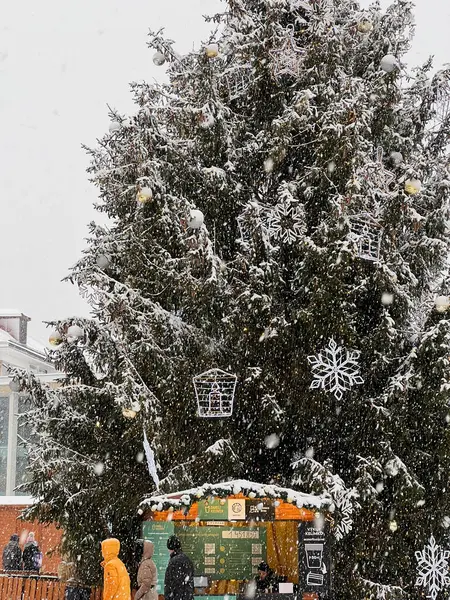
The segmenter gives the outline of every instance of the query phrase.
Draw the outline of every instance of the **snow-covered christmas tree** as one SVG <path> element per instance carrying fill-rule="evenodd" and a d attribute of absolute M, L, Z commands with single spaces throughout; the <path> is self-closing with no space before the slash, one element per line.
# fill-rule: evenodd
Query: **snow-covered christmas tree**
<path fill-rule="evenodd" d="M 415 593 L 415 553 L 432 534 L 441 542 L 450 513 L 446 479 L 449 466 L 448 382 L 450 374 L 449 323 L 432 301 L 447 270 L 450 118 L 442 112 L 442 97 L 450 78 L 449 69 L 432 74 L 430 62 L 407 76 L 403 60 L 414 29 L 410 2 L 398 0 L 383 14 L 377 5 L 363 11 L 354 0 L 227 0 L 224 13 L 211 18 L 219 29 L 199 50 L 180 57 L 161 31 L 149 36 L 155 64 L 167 64 L 168 84 L 132 84 L 137 110 L 133 116 L 112 113 L 110 130 L 91 152 L 90 176 L 99 189 L 99 209 L 111 219 L 109 228 L 92 224 L 88 249 L 69 276 L 91 303 L 93 319 L 55 322 L 55 364 L 68 375 L 62 389 L 49 390 L 32 381 L 32 408 L 28 416 L 37 436 L 32 442 L 29 493 L 40 499 L 30 512 L 44 520 L 57 520 L 65 530 L 64 551 L 80 562 L 79 569 L 87 581 L 95 579 L 98 542 L 104 535 L 117 535 L 131 551 L 139 499 L 154 490 L 142 449 L 144 430 L 154 454 L 161 490 L 169 491 L 220 479 L 243 477 L 262 482 L 273 482 L 331 494 L 336 543 L 334 580 L 338 598 L 387 597 Z M 230 391 L 208 375 L 202 378 L 202 401 L 209 411 L 232 410 L 232 417 L 200 418 L 192 379 L 215 369 L 237 382 L 233 404 L 229 402 Z"/>

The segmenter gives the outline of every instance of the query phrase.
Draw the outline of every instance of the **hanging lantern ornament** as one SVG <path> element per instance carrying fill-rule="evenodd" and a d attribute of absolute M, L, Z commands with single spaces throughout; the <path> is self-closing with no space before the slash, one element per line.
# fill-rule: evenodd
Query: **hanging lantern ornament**
<path fill-rule="evenodd" d="M 420 180 L 416 179 L 409 179 L 405 181 L 405 187 L 404 185 L 405 192 L 409 194 L 410 195 L 414 195 L 418 194 L 421 190 L 422 188 L 422 184 Z"/>
<path fill-rule="evenodd" d="M 162 53 L 158 51 L 153 56 L 153 63 L 157 66 L 162 66 L 166 62 L 166 58 L 163 53 Z"/>
<path fill-rule="evenodd" d="M 193 378 L 193 382 L 198 406 L 198 416 L 208 418 L 222 418 L 232 416 L 235 391 L 237 379 L 236 375 L 231 374 L 219 369 L 211 369 Z"/>
<path fill-rule="evenodd" d="M 77 325 L 71 325 L 67 330 L 66 334 L 68 342 L 74 342 L 84 338 L 84 330 L 80 327 Z"/>
<path fill-rule="evenodd" d="M 218 56 L 219 52 L 219 48 L 217 43 L 210 43 L 212 44 L 208 44 L 205 48 L 205 53 L 208 58 L 215 58 Z"/>
<path fill-rule="evenodd" d="M 447 296 L 441 295 L 436 297 L 435 302 L 435 306 L 438 313 L 446 312 L 450 306 L 450 298 Z"/>
<path fill-rule="evenodd" d="M 387 73 L 392 73 L 397 67 L 398 69 L 398 62 L 395 56 L 388 54 L 389 55 L 385 55 L 381 60 L 381 64 L 380 62 L 381 69 Z"/>
<path fill-rule="evenodd" d="M 357 29 L 359 33 L 365 34 L 369 33 L 373 30 L 373 26 L 372 22 L 367 19 L 364 19 L 357 23 Z"/>
<path fill-rule="evenodd" d="M 153 197 L 153 193 L 151 188 L 149 187 L 142 187 L 138 192 L 136 198 L 138 203 L 143 204 L 144 204 L 150 201 Z"/>
<path fill-rule="evenodd" d="M 119 131 L 121 128 L 121 124 L 117 121 L 111 121 L 110 125 L 109 126 L 109 132 L 112 133 Z"/>
<path fill-rule="evenodd" d="M 63 337 L 58 331 L 54 331 L 50 334 L 49 339 L 49 344 L 53 346 L 59 346 L 63 341 Z"/>
<path fill-rule="evenodd" d="M 200 210 L 194 209 L 190 211 L 190 218 L 188 222 L 188 227 L 191 229 L 197 230 L 201 228 L 204 222 L 204 216 L 203 214 Z"/>

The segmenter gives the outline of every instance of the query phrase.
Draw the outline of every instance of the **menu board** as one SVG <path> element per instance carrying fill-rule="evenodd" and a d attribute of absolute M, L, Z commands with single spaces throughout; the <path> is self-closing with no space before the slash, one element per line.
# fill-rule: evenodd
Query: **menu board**
<path fill-rule="evenodd" d="M 211 580 L 248 579 L 252 578 L 257 571 L 257 565 L 266 558 L 266 527 L 247 528 L 243 527 L 177 527 L 176 532 L 182 542 L 183 551 L 193 560 L 196 576 L 208 576 Z"/>
<path fill-rule="evenodd" d="M 142 536 L 144 540 L 148 540 L 154 542 L 154 553 L 153 557 L 157 570 L 158 580 L 157 589 L 158 593 L 163 593 L 163 588 L 165 573 L 170 556 L 167 546 L 167 540 L 174 532 L 174 525 L 172 522 L 160 521 L 145 521 L 143 524 L 143 532 Z"/>
<path fill-rule="evenodd" d="M 315 592 L 320 600 L 329 598 L 331 593 L 331 572 L 332 572 L 329 524 L 325 522 L 321 528 L 315 526 L 314 522 L 304 522 L 300 524 L 298 532 L 299 536 L 299 586 L 301 592 Z"/>

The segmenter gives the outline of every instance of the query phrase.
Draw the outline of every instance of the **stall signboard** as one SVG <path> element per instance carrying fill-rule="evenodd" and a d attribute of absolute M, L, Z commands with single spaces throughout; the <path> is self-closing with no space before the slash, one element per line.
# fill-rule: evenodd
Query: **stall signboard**
<path fill-rule="evenodd" d="M 331 538 L 329 530 L 329 524 L 326 522 L 320 525 L 324 526 L 316 526 L 315 522 L 304 522 L 299 525 L 298 534 L 299 568 L 299 587 L 301 593 L 316 593 L 319 600 L 329 599 L 331 594 L 331 572 L 332 568 L 331 559 Z"/>
<path fill-rule="evenodd" d="M 275 506 L 273 500 L 255 499 L 253 500 L 246 500 L 245 510 L 246 516 L 246 520 L 272 521 L 275 520 Z"/>
<path fill-rule="evenodd" d="M 214 521 L 218 520 L 221 521 L 228 521 L 228 504 L 226 500 L 217 498 L 210 498 L 212 499 L 202 500 L 198 502 L 198 518 L 201 520 Z"/>
<path fill-rule="evenodd" d="M 266 529 L 262 527 L 249 528 L 243 527 L 198 527 L 176 526 L 176 533 L 180 538 L 184 552 L 190 557 L 194 564 L 195 576 L 207 576 L 212 580 L 230 580 L 235 579 L 239 580 L 252 578 L 257 571 L 257 565 L 266 558 Z"/>
<path fill-rule="evenodd" d="M 198 502 L 198 518 L 203 521 L 244 521 L 257 520 L 261 521 L 274 520 L 275 516 L 275 510 L 273 501 L 261 499 L 250 499 L 232 498 L 226 499 L 212 498 Z"/>
<path fill-rule="evenodd" d="M 157 568 L 158 580 L 157 589 L 158 593 L 163 593 L 163 585 L 165 573 L 170 556 L 167 546 L 167 541 L 170 536 L 174 534 L 174 526 L 173 522 L 159 521 L 145 521 L 143 524 L 143 529 L 142 536 L 144 540 L 152 541 L 154 545 L 154 552 L 153 559 Z"/>

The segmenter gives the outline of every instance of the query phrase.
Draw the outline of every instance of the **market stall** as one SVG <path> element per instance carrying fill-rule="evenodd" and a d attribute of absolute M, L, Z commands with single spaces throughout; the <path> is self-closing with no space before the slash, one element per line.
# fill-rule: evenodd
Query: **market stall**
<path fill-rule="evenodd" d="M 206 484 L 200 487 L 175 493 L 150 497 L 142 503 L 139 510 L 143 517 L 143 538 L 153 541 L 155 545 L 154 557 L 159 573 L 158 593 L 162 595 L 164 575 L 169 556 L 166 545 L 169 536 L 175 534 L 180 538 L 184 551 L 194 562 L 196 594 L 204 600 L 222 600 L 225 595 L 231 600 L 240 600 L 248 589 L 248 585 L 258 574 L 258 566 L 264 563 L 269 566 L 276 582 L 267 589 L 255 591 L 257 597 L 263 590 L 266 600 L 290 600 L 298 598 L 323 600 L 330 597 L 331 584 L 330 525 L 326 512 L 330 501 L 328 497 L 310 495 L 273 485 L 264 485 L 241 480 L 216 484 Z"/>

